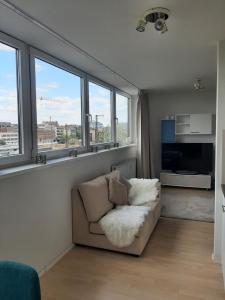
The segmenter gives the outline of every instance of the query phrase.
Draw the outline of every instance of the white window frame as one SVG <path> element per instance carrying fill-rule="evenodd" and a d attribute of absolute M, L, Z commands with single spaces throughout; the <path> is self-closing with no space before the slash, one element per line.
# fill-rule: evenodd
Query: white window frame
<path fill-rule="evenodd" d="M 85 115 L 89 115 L 89 82 L 90 82 L 97 85 L 110 91 L 110 106 L 111 126 L 111 141 L 106 143 L 102 143 L 90 144 L 90 137 L 89 122 L 89 118 L 86 119 L 88 119 L 87 123 L 88 133 L 88 143 L 89 147 L 95 146 L 93 147 L 98 147 L 98 149 L 104 148 L 107 145 L 111 145 L 115 143 L 115 121 L 114 112 L 115 114 L 114 105 L 115 101 L 114 100 L 114 88 L 113 86 L 102 81 L 92 76 L 88 75 L 87 76 L 87 95 L 88 111 Z"/>
<path fill-rule="evenodd" d="M 17 80 L 18 114 L 19 142 L 19 147 L 23 152 L 20 154 L 4 157 L 0 157 L 0 168 L 4 168 L 9 167 L 13 165 L 17 165 L 27 163 L 31 161 L 31 146 L 32 148 L 31 139 L 31 117 L 30 110 L 31 112 L 30 98 L 30 90 L 29 67 L 29 61 L 28 48 L 26 44 L 4 33 L 0 32 L 0 42 L 9 46 L 17 50 L 17 65 L 16 63 L 17 71 Z"/>
<path fill-rule="evenodd" d="M 116 94 L 120 95 L 127 98 L 128 102 L 128 138 L 130 138 L 130 143 L 128 143 L 128 146 L 131 142 L 132 144 L 131 124 L 131 112 L 132 114 L 131 107 L 131 96 L 128 94 L 120 90 L 115 88 L 115 138 L 116 142 L 120 142 L 117 139 L 117 127 L 116 129 L 118 118 L 116 114 L 117 110 L 116 109 Z"/>
<path fill-rule="evenodd" d="M 86 126 L 85 117 L 86 105 L 86 101 L 84 100 L 85 96 L 85 84 L 86 74 L 72 66 L 48 54 L 47 54 L 40 50 L 30 47 L 30 59 L 31 81 L 31 87 L 32 109 L 32 125 L 33 139 L 32 143 L 33 145 L 32 150 L 32 154 L 34 157 L 39 154 L 43 154 L 47 156 L 47 159 L 52 159 L 62 157 L 69 156 L 70 152 L 75 149 L 80 153 L 87 151 Z M 81 83 L 81 117 L 82 137 L 83 147 L 71 147 L 58 150 L 38 151 L 37 134 L 37 120 L 36 97 L 36 83 L 35 62 L 35 58 L 39 59 L 54 66 L 72 74 L 80 77 Z"/>

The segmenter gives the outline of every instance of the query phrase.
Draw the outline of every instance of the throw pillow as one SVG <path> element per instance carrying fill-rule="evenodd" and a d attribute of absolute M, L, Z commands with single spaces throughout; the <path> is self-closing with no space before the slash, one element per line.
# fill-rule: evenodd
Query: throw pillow
<path fill-rule="evenodd" d="M 129 196 L 129 192 L 132 186 L 129 181 L 125 178 L 121 176 L 120 177 L 120 182 L 126 186 L 127 188 L 127 192 Z"/>
<path fill-rule="evenodd" d="M 98 177 L 93 180 L 80 184 L 79 189 L 80 194 L 83 201 L 84 206 L 87 216 L 88 221 L 91 222 L 97 222 L 104 215 L 110 210 L 114 207 L 113 206 L 108 197 L 108 185 L 105 176 L 101 176 L 99 177 Z"/>
<path fill-rule="evenodd" d="M 128 205 L 128 193 L 126 185 L 125 185 L 118 180 L 114 178 L 111 178 L 109 182 L 109 193 L 110 197 L 109 200 L 116 205 Z"/>

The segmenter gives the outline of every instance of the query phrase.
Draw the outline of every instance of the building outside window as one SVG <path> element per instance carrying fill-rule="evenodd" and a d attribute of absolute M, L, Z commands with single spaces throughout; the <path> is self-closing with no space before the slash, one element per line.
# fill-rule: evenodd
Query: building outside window
<path fill-rule="evenodd" d="M 67 148 L 81 147 L 83 144 L 82 135 L 81 112 L 81 81 L 80 77 L 73 74 L 51 64 L 35 58 L 36 97 L 37 125 L 37 139 L 38 151 L 61 150 Z"/>
<path fill-rule="evenodd" d="M 118 93 L 116 93 L 116 134 L 117 142 L 118 142 L 122 145 L 129 144 L 131 140 L 130 135 L 130 126 L 129 122 L 130 110 L 130 99 L 127 97 Z"/>
<path fill-rule="evenodd" d="M 110 90 L 95 83 L 89 81 L 89 112 L 91 117 L 89 121 L 89 128 L 90 144 L 97 144 L 108 143 L 112 141 L 111 124 L 111 92 Z"/>

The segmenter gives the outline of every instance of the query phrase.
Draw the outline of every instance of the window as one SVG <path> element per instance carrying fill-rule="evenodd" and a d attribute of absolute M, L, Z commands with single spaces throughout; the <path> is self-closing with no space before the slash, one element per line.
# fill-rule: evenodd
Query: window
<path fill-rule="evenodd" d="M 129 118 L 130 112 L 129 114 L 130 108 L 130 102 L 129 98 L 120 94 L 116 93 L 116 121 L 117 119 L 116 128 L 116 136 L 117 142 L 118 142 L 122 145 L 124 145 L 130 143 L 130 129 Z"/>
<path fill-rule="evenodd" d="M 71 155 L 76 155 L 75 148 L 80 152 L 86 152 L 90 145 L 96 145 L 100 149 L 109 147 L 108 143 L 117 142 L 121 145 L 130 143 L 130 98 L 121 92 L 116 92 L 116 88 L 90 76 L 86 73 L 58 59 L 31 47 L 24 43 L 0 32 L 0 169 L 14 165 L 31 162 L 38 153 L 46 154 L 49 159 Z"/>
<path fill-rule="evenodd" d="M 90 116 L 89 129 L 90 144 L 92 145 L 95 144 L 108 143 L 112 141 L 111 126 L 111 91 L 108 89 L 92 82 L 89 82 L 89 112 Z"/>
<path fill-rule="evenodd" d="M 66 148 L 83 147 L 81 113 L 81 78 L 76 75 L 37 58 L 35 58 L 36 97 L 37 125 L 37 144 L 39 152 L 53 150 L 62 150 Z"/>
<path fill-rule="evenodd" d="M 19 122 L 18 111 L 18 105 L 17 82 L 17 51 L 16 49 L 6 45 L 7 44 L 0 43 L 0 157 L 5 157 L 20 154 L 22 150 L 20 146 Z"/>

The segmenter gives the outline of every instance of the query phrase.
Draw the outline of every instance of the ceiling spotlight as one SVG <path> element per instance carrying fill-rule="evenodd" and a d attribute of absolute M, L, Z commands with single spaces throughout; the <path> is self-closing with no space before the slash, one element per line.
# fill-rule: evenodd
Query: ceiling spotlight
<path fill-rule="evenodd" d="M 168 29 L 167 26 L 166 21 L 169 17 L 170 12 L 169 10 L 165 8 L 157 7 L 158 8 L 153 8 L 146 11 L 145 12 L 143 16 L 138 22 L 136 29 L 136 30 L 140 32 L 144 32 L 145 30 L 145 28 L 148 22 L 150 23 L 154 23 L 154 28 L 158 31 L 162 33 L 164 33 L 169 30 Z"/>
<path fill-rule="evenodd" d="M 194 87 L 195 90 L 200 90 L 205 89 L 205 87 L 202 83 L 202 79 L 198 78 L 194 81 L 194 85 L 193 83 Z"/>
<path fill-rule="evenodd" d="M 147 23 L 147 22 L 143 20 L 139 20 L 138 24 L 137 25 L 136 30 L 139 32 L 144 32 L 145 31 L 145 27 Z"/>
<path fill-rule="evenodd" d="M 167 26 L 165 20 L 160 18 L 161 19 L 156 20 L 156 21 L 154 25 L 154 26 L 156 30 L 161 32 L 162 33 L 166 33 L 164 32 L 168 31 Z"/>

